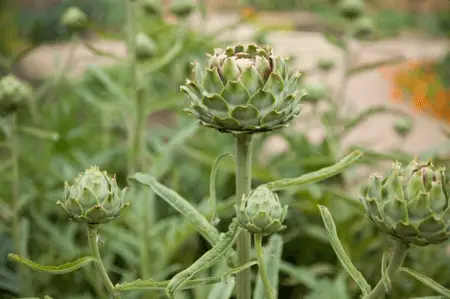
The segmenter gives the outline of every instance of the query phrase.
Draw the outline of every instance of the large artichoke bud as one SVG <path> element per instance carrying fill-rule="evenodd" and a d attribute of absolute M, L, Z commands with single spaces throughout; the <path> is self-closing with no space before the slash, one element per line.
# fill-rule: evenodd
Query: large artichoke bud
<path fill-rule="evenodd" d="M 450 238 L 450 220 L 449 197 L 444 168 L 435 169 L 431 162 L 421 163 L 416 159 L 403 169 L 400 163 L 394 163 L 387 177 L 372 176 L 369 188 L 365 197 L 360 197 L 368 217 L 382 232 L 404 243 L 422 246 L 442 243 Z"/>
<path fill-rule="evenodd" d="M 208 66 L 204 69 L 196 62 L 194 68 L 195 77 L 194 81 L 189 80 L 180 88 L 191 99 L 191 107 L 185 110 L 199 118 L 202 125 L 214 128 L 222 132 L 243 133 L 250 133 L 265 132 L 279 128 L 286 127 L 293 118 L 298 115 L 301 109 L 300 102 L 304 92 L 298 90 L 298 82 L 299 74 L 290 75 L 287 70 L 286 58 L 273 56 L 272 49 L 251 44 L 247 46 L 239 45 L 225 49 L 216 49 L 213 54 L 209 56 Z"/>
<path fill-rule="evenodd" d="M 3 116 L 14 113 L 25 103 L 25 101 L 31 98 L 32 90 L 31 86 L 12 75 L 8 75 L 0 79 L 0 115 L 4 115 Z"/>
<path fill-rule="evenodd" d="M 269 190 L 266 186 L 262 185 L 256 189 L 247 196 L 244 196 L 240 206 L 235 206 L 238 222 L 242 227 L 255 234 L 268 235 L 281 230 L 284 228 L 283 222 L 286 216 L 288 205 L 282 206 L 277 195 Z"/>
<path fill-rule="evenodd" d="M 126 188 L 120 190 L 117 184 L 115 177 L 110 178 L 105 171 L 100 171 L 98 167 L 91 167 L 77 177 L 71 187 L 66 181 L 64 199 L 62 203 L 60 200 L 57 204 L 61 206 L 68 214 L 70 218 L 76 221 L 83 222 L 90 224 L 98 224 L 107 222 L 119 217 L 121 210 L 128 206 L 124 199 Z"/>
<path fill-rule="evenodd" d="M 88 24 L 88 18 L 86 14 L 80 9 L 76 7 L 69 7 L 64 13 L 61 19 L 61 23 L 70 30 L 71 30 L 75 32 L 81 31 L 87 28 Z"/>

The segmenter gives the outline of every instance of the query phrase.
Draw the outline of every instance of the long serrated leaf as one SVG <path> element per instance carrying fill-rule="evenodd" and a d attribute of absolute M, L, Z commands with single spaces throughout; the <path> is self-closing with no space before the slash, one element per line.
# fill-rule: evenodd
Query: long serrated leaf
<path fill-rule="evenodd" d="M 440 284 L 432 279 L 420 273 L 409 268 L 403 267 L 399 269 L 408 274 L 420 282 L 427 286 L 433 290 L 446 298 L 450 298 L 450 290 Z"/>
<path fill-rule="evenodd" d="M 223 153 L 215 160 L 212 166 L 210 177 L 209 189 L 210 191 L 210 205 L 211 203 L 210 220 L 213 223 L 217 222 L 216 221 L 216 187 L 215 185 L 217 173 L 219 169 L 220 163 L 222 160 L 228 156 L 233 156 L 233 154 L 231 153 Z"/>
<path fill-rule="evenodd" d="M 77 259 L 77 260 L 60 265 L 56 266 L 49 266 L 41 265 L 25 258 L 19 256 L 15 254 L 8 254 L 8 259 L 12 261 L 20 263 L 33 269 L 39 271 L 55 275 L 65 274 L 76 270 L 90 263 L 91 262 L 95 261 L 95 258 L 91 256 L 87 256 L 82 258 Z"/>
<path fill-rule="evenodd" d="M 383 253 L 381 267 L 382 267 L 381 271 L 382 277 L 382 281 L 386 291 L 386 293 L 390 293 L 392 288 L 391 280 L 390 280 L 388 272 L 387 273 L 388 260 L 387 255 L 388 257 L 388 252 L 387 250 Z"/>
<path fill-rule="evenodd" d="M 140 183 L 153 189 L 153 191 L 184 216 L 195 228 L 211 245 L 215 245 L 219 240 L 219 233 L 216 227 L 213 226 L 195 207 L 173 190 L 161 184 L 153 177 L 147 174 L 141 173 L 137 173 L 129 177 Z"/>
<path fill-rule="evenodd" d="M 317 171 L 313 172 L 300 176 L 296 178 L 284 179 L 268 183 L 266 185 L 269 189 L 273 191 L 285 189 L 289 187 L 302 185 L 309 184 L 327 179 L 341 172 L 348 167 L 362 156 L 364 154 L 360 151 L 354 151 L 348 155 L 341 160 L 337 163 L 329 167 L 323 168 Z"/>
<path fill-rule="evenodd" d="M 394 65 L 402 63 L 405 59 L 406 58 L 402 55 L 403 56 L 398 56 L 391 58 L 383 60 L 373 62 L 365 64 L 351 68 L 347 71 L 347 75 L 349 75 L 349 76 L 358 74 L 364 72 L 382 67 Z"/>
<path fill-rule="evenodd" d="M 272 287 L 273 291 L 274 298 L 278 298 L 278 285 L 279 279 L 280 263 L 282 254 L 283 244 L 283 238 L 279 235 L 274 234 L 270 237 L 264 253 L 264 262 L 266 266 L 267 272 L 267 276 Z M 253 295 L 253 299 L 266 299 L 263 282 L 260 274 L 258 276 L 256 284 Z"/>
<path fill-rule="evenodd" d="M 338 237 L 335 224 L 330 213 L 326 207 L 319 205 L 320 212 L 328 235 L 331 244 L 336 254 L 344 268 L 357 284 L 361 290 L 364 296 L 368 295 L 372 289 L 361 273 L 356 268 L 351 261 L 349 257 L 346 253 Z"/>
<path fill-rule="evenodd" d="M 409 298 L 412 299 L 445 299 L 445 297 L 443 296 L 426 296 L 424 297 L 419 297 Z"/>
<path fill-rule="evenodd" d="M 237 222 L 233 220 L 229 227 L 229 229 L 227 233 L 221 237 L 220 241 L 212 248 L 204 254 L 195 262 L 189 267 L 183 271 L 174 276 L 169 284 L 166 289 L 166 293 L 169 298 L 174 298 L 174 293 L 178 290 L 188 281 L 196 275 L 212 266 L 224 255 L 230 250 L 236 241 L 242 229 L 239 226 Z"/>
<path fill-rule="evenodd" d="M 281 261 L 280 266 L 280 271 L 290 276 L 303 285 L 310 289 L 316 289 L 319 283 L 319 280 L 315 274 L 311 270 L 306 267 L 299 266 L 295 266 L 291 264 L 284 261 Z"/>

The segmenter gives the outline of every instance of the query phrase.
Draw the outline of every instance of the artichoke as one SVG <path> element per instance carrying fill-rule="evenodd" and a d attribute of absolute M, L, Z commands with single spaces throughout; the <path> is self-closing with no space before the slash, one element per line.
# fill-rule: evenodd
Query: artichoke
<path fill-rule="evenodd" d="M 139 60 L 144 60 L 152 58 L 155 55 L 156 51 L 156 45 L 153 40 L 148 37 L 148 35 L 142 32 L 140 32 L 135 36 L 136 56 Z"/>
<path fill-rule="evenodd" d="M 372 176 L 366 196 L 360 198 L 369 220 L 375 224 L 380 231 L 406 244 L 413 244 L 419 246 L 424 246 L 430 244 L 438 244 L 450 239 L 450 220 L 449 197 L 444 168 L 435 169 L 431 162 L 421 163 L 416 159 L 403 168 L 400 163 L 394 163 L 387 177 Z"/>
<path fill-rule="evenodd" d="M 65 12 L 62 17 L 61 22 L 64 26 L 73 31 L 81 31 L 87 28 L 88 24 L 88 17 L 83 11 L 76 7 L 69 7 Z"/>
<path fill-rule="evenodd" d="M 187 80 L 181 90 L 190 98 L 191 107 L 185 110 L 197 117 L 202 125 L 214 128 L 222 132 L 241 133 L 252 133 L 265 132 L 280 128 L 286 127 L 293 118 L 298 115 L 301 109 L 300 102 L 304 92 L 298 90 L 298 83 L 299 74 L 290 75 L 287 70 L 286 58 L 274 57 L 271 48 L 258 46 L 251 44 L 246 46 L 238 45 L 224 49 L 216 49 L 213 54 L 209 56 L 208 66 L 203 70 L 198 63 L 194 64 L 195 81 Z"/>
<path fill-rule="evenodd" d="M 401 137 L 405 137 L 410 133 L 413 128 L 413 121 L 409 118 L 404 117 L 397 120 L 396 121 L 394 124 L 394 129 L 397 134 Z"/>
<path fill-rule="evenodd" d="M 100 171 L 98 167 L 91 167 L 77 177 L 71 187 L 66 181 L 64 198 L 63 202 L 59 201 L 57 202 L 68 214 L 70 218 L 76 221 L 91 224 L 98 224 L 107 222 L 119 217 L 121 212 L 128 204 L 124 200 L 126 188 L 120 190 L 117 184 L 115 177 L 110 178 L 105 171 Z"/>
<path fill-rule="evenodd" d="M 185 18 L 187 17 L 194 11 L 195 7 L 195 3 L 191 0 L 174 0 L 176 1 L 172 1 L 172 3 L 170 7 L 171 12 L 176 16 L 180 18 Z"/>
<path fill-rule="evenodd" d="M 142 3 L 142 7 L 145 12 L 149 15 L 153 16 L 157 16 L 162 15 L 162 5 L 161 0 L 144 0 Z"/>
<path fill-rule="evenodd" d="M 318 69 L 322 70 L 323 71 L 329 71 L 333 69 L 335 65 L 334 61 L 329 59 L 320 59 L 317 64 Z"/>
<path fill-rule="evenodd" d="M 286 216 L 288 205 L 282 206 L 280 203 L 277 195 L 269 190 L 266 186 L 262 185 L 248 195 L 243 197 L 240 207 L 235 206 L 238 221 L 239 225 L 246 229 L 251 233 L 263 235 L 268 235 L 281 230 L 285 228 L 283 222 Z"/>
<path fill-rule="evenodd" d="M 374 23 L 372 19 L 368 17 L 362 17 L 355 21 L 353 31 L 353 36 L 358 39 L 365 40 L 372 38 L 375 32 L 375 27 Z"/>
<path fill-rule="evenodd" d="M 0 79 L 0 115 L 4 116 L 10 114 L 14 113 L 23 105 L 25 101 L 31 98 L 32 90 L 31 86 L 12 75 L 8 75 Z"/>
<path fill-rule="evenodd" d="M 360 17 L 364 14 L 364 10 L 365 6 L 364 4 L 364 0 L 341 0 L 338 5 L 338 8 L 340 13 L 343 17 L 348 19 L 350 20 L 354 20 Z"/>
<path fill-rule="evenodd" d="M 305 89 L 307 93 L 304 98 L 303 101 L 308 103 L 315 104 L 324 99 L 329 95 L 329 91 L 327 85 L 322 82 L 316 82 L 314 83 L 309 83 L 304 85 L 304 89 Z"/>

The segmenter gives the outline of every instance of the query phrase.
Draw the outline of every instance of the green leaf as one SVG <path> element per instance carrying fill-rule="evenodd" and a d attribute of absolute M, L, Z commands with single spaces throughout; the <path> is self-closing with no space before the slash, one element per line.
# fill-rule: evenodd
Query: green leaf
<path fill-rule="evenodd" d="M 173 190 L 161 184 L 153 177 L 147 174 L 141 173 L 137 173 L 129 177 L 142 184 L 153 189 L 153 191 L 184 216 L 209 243 L 214 246 L 219 240 L 219 233 L 216 227 L 213 226 L 195 207 Z"/>
<path fill-rule="evenodd" d="M 65 264 L 57 266 L 46 266 L 38 264 L 32 261 L 19 256 L 15 254 L 8 254 L 8 259 L 12 261 L 20 263 L 33 269 L 39 271 L 55 275 L 58 275 L 67 273 L 72 272 L 86 265 L 91 262 L 95 261 L 95 258 L 91 256 L 87 256 Z"/>
<path fill-rule="evenodd" d="M 171 281 L 163 281 L 159 282 L 151 279 L 147 280 L 141 280 L 139 279 L 132 282 L 126 283 L 121 284 L 116 286 L 116 289 L 120 292 L 152 290 L 164 290 Z M 198 279 L 189 281 L 180 289 L 189 289 L 204 285 L 217 283 L 221 281 L 221 278 L 215 277 L 210 278 Z"/>
<path fill-rule="evenodd" d="M 341 263 L 346 270 L 358 285 L 362 292 L 364 296 L 368 295 L 372 289 L 361 273 L 355 267 L 352 263 L 350 258 L 346 253 L 338 237 L 335 224 L 330 213 L 326 207 L 319 205 L 320 212 L 323 219 L 326 230 L 332 246 L 335 252 Z"/>
<path fill-rule="evenodd" d="M 386 291 L 386 293 L 390 293 L 392 289 L 392 286 L 391 281 L 389 277 L 389 275 L 387 271 L 387 267 L 389 262 L 387 256 L 388 256 L 388 252 L 387 250 L 383 253 L 382 260 L 382 265 L 381 263 L 382 268 L 381 270 L 382 278 L 381 278 Z"/>
<path fill-rule="evenodd" d="M 443 296 L 426 296 L 424 297 L 419 297 L 409 298 L 412 299 L 445 299 L 445 297 Z"/>
<path fill-rule="evenodd" d="M 229 299 L 231 296 L 233 292 L 235 285 L 235 278 L 233 277 L 227 277 L 227 278 L 223 280 L 219 283 L 215 285 L 214 286 L 211 290 L 208 296 L 208 299 L 215 299 L 219 298 L 224 299 Z"/>
<path fill-rule="evenodd" d="M 229 230 L 226 234 L 222 236 L 220 241 L 212 248 L 203 255 L 195 262 L 189 267 L 183 271 L 174 276 L 169 284 L 166 289 L 166 293 L 169 298 L 173 299 L 175 292 L 181 288 L 184 284 L 196 275 L 212 266 L 224 255 L 230 250 L 236 241 L 242 229 L 239 226 L 237 222 L 234 220 L 230 225 Z"/>
<path fill-rule="evenodd" d="M 269 189 L 273 191 L 285 189 L 292 186 L 297 186 L 309 184 L 327 179 L 341 172 L 348 167 L 362 156 L 364 154 L 360 151 L 354 151 L 342 159 L 342 160 L 335 164 L 329 167 L 323 168 L 317 171 L 306 174 L 296 178 L 283 179 L 265 184 Z"/>
<path fill-rule="evenodd" d="M 266 266 L 267 271 L 267 275 L 271 286 L 272 286 L 275 298 L 278 298 L 278 287 L 279 277 L 280 263 L 282 254 L 283 244 L 283 238 L 279 235 L 273 234 L 275 235 L 270 236 L 267 246 L 265 247 L 264 258 L 264 262 Z M 266 299 L 263 282 L 259 274 L 258 276 L 252 299 Z"/>
<path fill-rule="evenodd" d="M 403 267 L 399 269 L 408 274 L 425 285 L 433 290 L 446 298 L 450 298 L 450 290 L 443 286 L 438 283 L 432 279 L 420 273 L 409 268 Z"/>
<path fill-rule="evenodd" d="M 128 102 L 128 97 L 124 91 L 119 87 L 120 85 L 113 81 L 111 77 L 102 69 L 99 67 L 95 65 L 89 65 L 87 69 L 87 72 L 102 83 L 107 89 L 113 95 L 119 100 L 120 100 L 125 103 Z"/>
<path fill-rule="evenodd" d="M 210 202 L 211 206 L 210 221 L 215 224 L 216 220 L 216 189 L 215 184 L 217 172 L 218 172 L 220 163 L 225 157 L 230 156 L 234 157 L 232 153 L 223 153 L 215 160 L 211 170 L 210 179 L 209 189 L 210 191 Z"/>

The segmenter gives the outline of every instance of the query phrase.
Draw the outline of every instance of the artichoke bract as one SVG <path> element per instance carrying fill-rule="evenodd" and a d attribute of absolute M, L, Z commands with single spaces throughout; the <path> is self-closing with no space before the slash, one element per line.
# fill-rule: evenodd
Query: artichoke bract
<path fill-rule="evenodd" d="M 15 113 L 21 107 L 22 107 L 26 100 L 30 99 L 32 95 L 32 89 L 30 85 L 20 80 L 12 75 L 8 75 L 0 79 L 0 115 L 4 116 Z"/>
<path fill-rule="evenodd" d="M 438 244 L 450 239 L 450 216 L 448 188 L 444 168 L 435 169 L 431 162 L 421 163 L 416 159 L 404 168 L 400 163 L 394 163 L 387 177 L 372 176 L 366 196 L 360 198 L 369 219 L 384 233 L 406 244 L 413 244 L 419 246 L 424 246 L 430 244 Z"/>
<path fill-rule="evenodd" d="M 77 177 L 71 187 L 66 181 L 65 188 L 64 200 L 56 202 L 68 213 L 70 218 L 76 221 L 91 224 L 98 224 L 107 222 L 119 217 L 122 210 L 129 205 L 123 200 L 126 192 L 126 188 L 120 190 L 117 184 L 115 177 L 109 177 L 105 171 L 100 171 L 98 167 L 91 167 Z"/>
<path fill-rule="evenodd" d="M 262 185 L 256 189 L 247 196 L 244 196 L 239 207 L 235 206 L 237 217 L 239 225 L 246 229 L 251 233 L 263 235 L 268 235 L 279 231 L 285 228 L 283 222 L 286 216 L 288 206 L 286 205 L 282 206 L 276 194 L 269 190 L 266 186 Z"/>
<path fill-rule="evenodd" d="M 300 101 L 305 92 L 298 90 L 298 80 L 300 73 L 290 75 L 287 69 L 286 58 L 275 57 L 269 47 L 261 47 L 251 44 L 246 46 L 238 45 L 224 49 L 216 49 L 213 54 L 209 55 L 209 61 L 206 68 L 202 68 L 198 62 L 194 64 L 194 81 L 188 79 L 186 84 L 180 88 L 190 99 L 191 107 L 184 110 L 197 117 L 202 125 L 216 129 L 222 132 L 239 133 L 251 133 L 266 132 L 279 128 L 286 127 L 292 119 L 300 113 L 301 108 Z"/>

